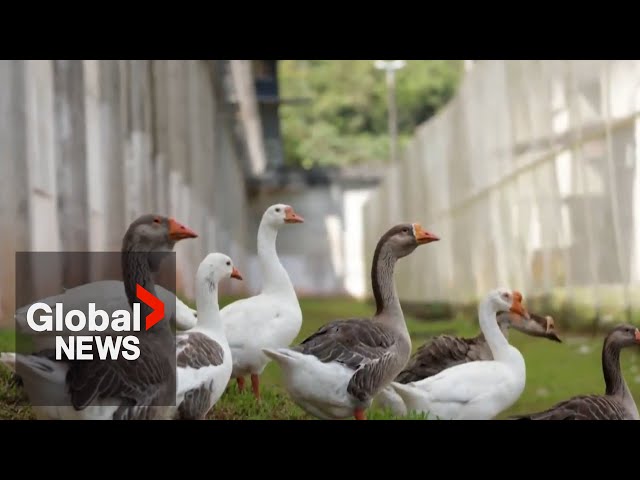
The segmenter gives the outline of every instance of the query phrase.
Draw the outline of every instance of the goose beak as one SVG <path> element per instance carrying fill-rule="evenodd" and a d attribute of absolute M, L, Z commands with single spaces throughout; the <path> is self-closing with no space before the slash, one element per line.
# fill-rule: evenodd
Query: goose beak
<path fill-rule="evenodd" d="M 545 315 L 546 325 L 546 329 L 545 334 L 547 338 L 551 339 L 560 343 L 562 343 L 562 341 L 555 332 L 555 325 L 553 317 L 552 317 L 548 315 L 546 317 Z"/>
<path fill-rule="evenodd" d="M 563 343 L 554 330 L 554 322 L 552 316 L 543 316 L 530 312 L 526 312 L 530 315 L 528 320 L 522 316 L 511 311 L 512 312 L 508 312 L 511 327 L 527 335 L 535 337 L 542 337 L 559 343 Z"/>
<path fill-rule="evenodd" d="M 292 207 L 291 208 L 290 206 L 285 208 L 285 223 L 304 223 L 304 219 L 294 211 Z"/>
<path fill-rule="evenodd" d="M 422 228 L 420 224 L 414 222 L 413 226 L 414 236 L 418 244 L 424 244 L 440 240 L 437 236 L 431 233 L 426 231 Z"/>
<path fill-rule="evenodd" d="M 514 313 L 518 314 L 527 319 L 531 319 L 529 314 L 522 304 L 522 294 L 517 291 L 513 291 L 513 299 L 510 311 Z"/>
<path fill-rule="evenodd" d="M 636 329 L 635 334 L 635 339 L 636 343 L 640 343 L 640 330 Z"/>
<path fill-rule="evenodd" d="M 197 238 L 198 236 L 194 231 L 181 224 L 174 219 L 170 217 L 168 221 L 169 229 L 169 237 L 173 240 L 177 241 L 182 239 L 191 238 Z"/>
<path fill-rule="evenodd" d="M 236 267 L 233 267 L 232 273 L 231 273 L 230 277 L 235 279 L 242 280 L 244 279 Z"/>
<path fill-rule="evenodd" d="M 554 320 L 551 316 L 547 315 L 545 318 L 547 322 L 546 329 L 546 333 L 548 333 L 552 330 L 553 330 L 555 326 L 554 324 Z"/>

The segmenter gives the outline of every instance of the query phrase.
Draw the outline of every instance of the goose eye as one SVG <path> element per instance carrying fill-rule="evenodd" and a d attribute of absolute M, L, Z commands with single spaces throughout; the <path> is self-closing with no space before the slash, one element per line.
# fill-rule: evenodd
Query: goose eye
<path fill-rule="evenodd" d="M 226 263 L 227 266 L 230 266 L 231 264 L 230 260 L 229 262 L 228 260 Z"/>
<path fill-rule="evenodd" d="M 408 228 L 403 228 L 403 233 L 408 233 L 409 229 L 408 231 Z"/>
<path fill-rule="evenodd" d="M 154 223 L 158 223 L 159 224 L 161 222 L 160 219 L 161 218 L 155 217 L 153 220 Z"/>
<path fill-rule="evenodd" d="M 276 208 L 275 210 L 278 214 L 279 213 L 281 209 L 280 208 Z"/>

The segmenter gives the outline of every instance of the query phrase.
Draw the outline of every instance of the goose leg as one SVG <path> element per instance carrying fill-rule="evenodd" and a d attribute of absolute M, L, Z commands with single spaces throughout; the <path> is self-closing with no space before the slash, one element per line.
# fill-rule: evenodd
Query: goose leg
<path fill-rule="evenodd" d="M 238 389 L 241 393 L 244 389 L 244 377 L 239 377 L 237 379 Z"/>
<path fill-rule="evenodd" d="M 258 401 L 260 401 L 259 380 L 259 376 L 256 374 L 251 374 L 251 379 L 252 387 L 254 395 Z"/>
<path fill-rule="evenodd" d="M 358 420 L 366 420 L 364 409 L 360 408 L 356 408 L 354 414 L 355 419 Z"/>

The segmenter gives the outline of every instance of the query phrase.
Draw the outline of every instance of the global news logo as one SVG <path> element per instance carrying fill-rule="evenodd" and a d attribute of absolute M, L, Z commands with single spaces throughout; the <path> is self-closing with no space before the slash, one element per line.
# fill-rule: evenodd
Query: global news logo
<path fill-rule="evenodd" d="M 81 310 L 75 309 L 63 313 L 64 303 L 55 303 L 55 316 L 50 305 L 39 301 L 29 307 L 27 314 L 27 323 L 34 332 L 52 332 L 65 333 L 55 337 L 55 360 L 94 360 L 96 355 L 101 360 L 116 360 L 121 356 L 127 360 L 136 360 L 140 357 L 139 339 L 135 332 L 141 332 L 140 303 L 133 303 L 133 312 L 123 309 L 115 310 L 111 316 L 104 310 L 96 309 L 95 303 L 89 303 L 87 315 Z M 164 318 L 165 311 L 163 302 L 140 285 L 136 284 L 136 297 L 153 310 L 145 319 L 144 329 L 148 330 Z M 74 335 L 67 332 L 80 332 L 86 330 L 97 333 L 97 335 Z M 122 334 L 105 336 L 99 335 L 110 327 L 112 331 Z M 37 312 L 42 312 L 37 321 L 33 318 Z"/>

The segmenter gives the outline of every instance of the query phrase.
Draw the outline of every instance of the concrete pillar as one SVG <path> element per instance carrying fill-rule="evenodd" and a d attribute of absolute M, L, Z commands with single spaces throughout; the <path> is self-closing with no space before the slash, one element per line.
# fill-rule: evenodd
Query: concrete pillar
<path fill-rule="evenodd" d="M 27 134 L 25 105 L 25 63 L 21 60 L 2 60 L 0 64 L 0 240 L 0 327 L 12 327 L 15 307 L 15 293 L 22 285 L 16 285 L 15 266 L 15 252 L 29 249 L 29 210 L 28 168 L 26 157 L 26 138 Z"/>
<path fill-rule="evenodd" d="M 60 216 L 58 226 L 62 247 L 65 252 L 88 252 L 88 205 L 87 190 L 85 125 L 83 63 L 77 60 L 57 60 L 53 62 L 55 100 L 54 143 L 56 150 L 56 167 L 58 187 L 57 196 L 58 211 Z M 86 262 L 74 261 L 70 258 L 65 263 L 65 270 L 63 274 L 64 287 L 75 286 L 90 281 Z"/>
<path fill-rule="evenodd" d="M 125 181 L 123 164 L 124 164 L 123 108 L 122 99 L 121 65 L 119 60 L 102 60 L 100 71 L 99 107 L 101 124 L 101 157 L 105 167 L 105 193 L 107 208 L 104 214 L 106 223 L 109 227 L 105 233 L 106 248 L 110 251 L 119 251 L 123 234 L 127 227 L 124 192 Z"/>

